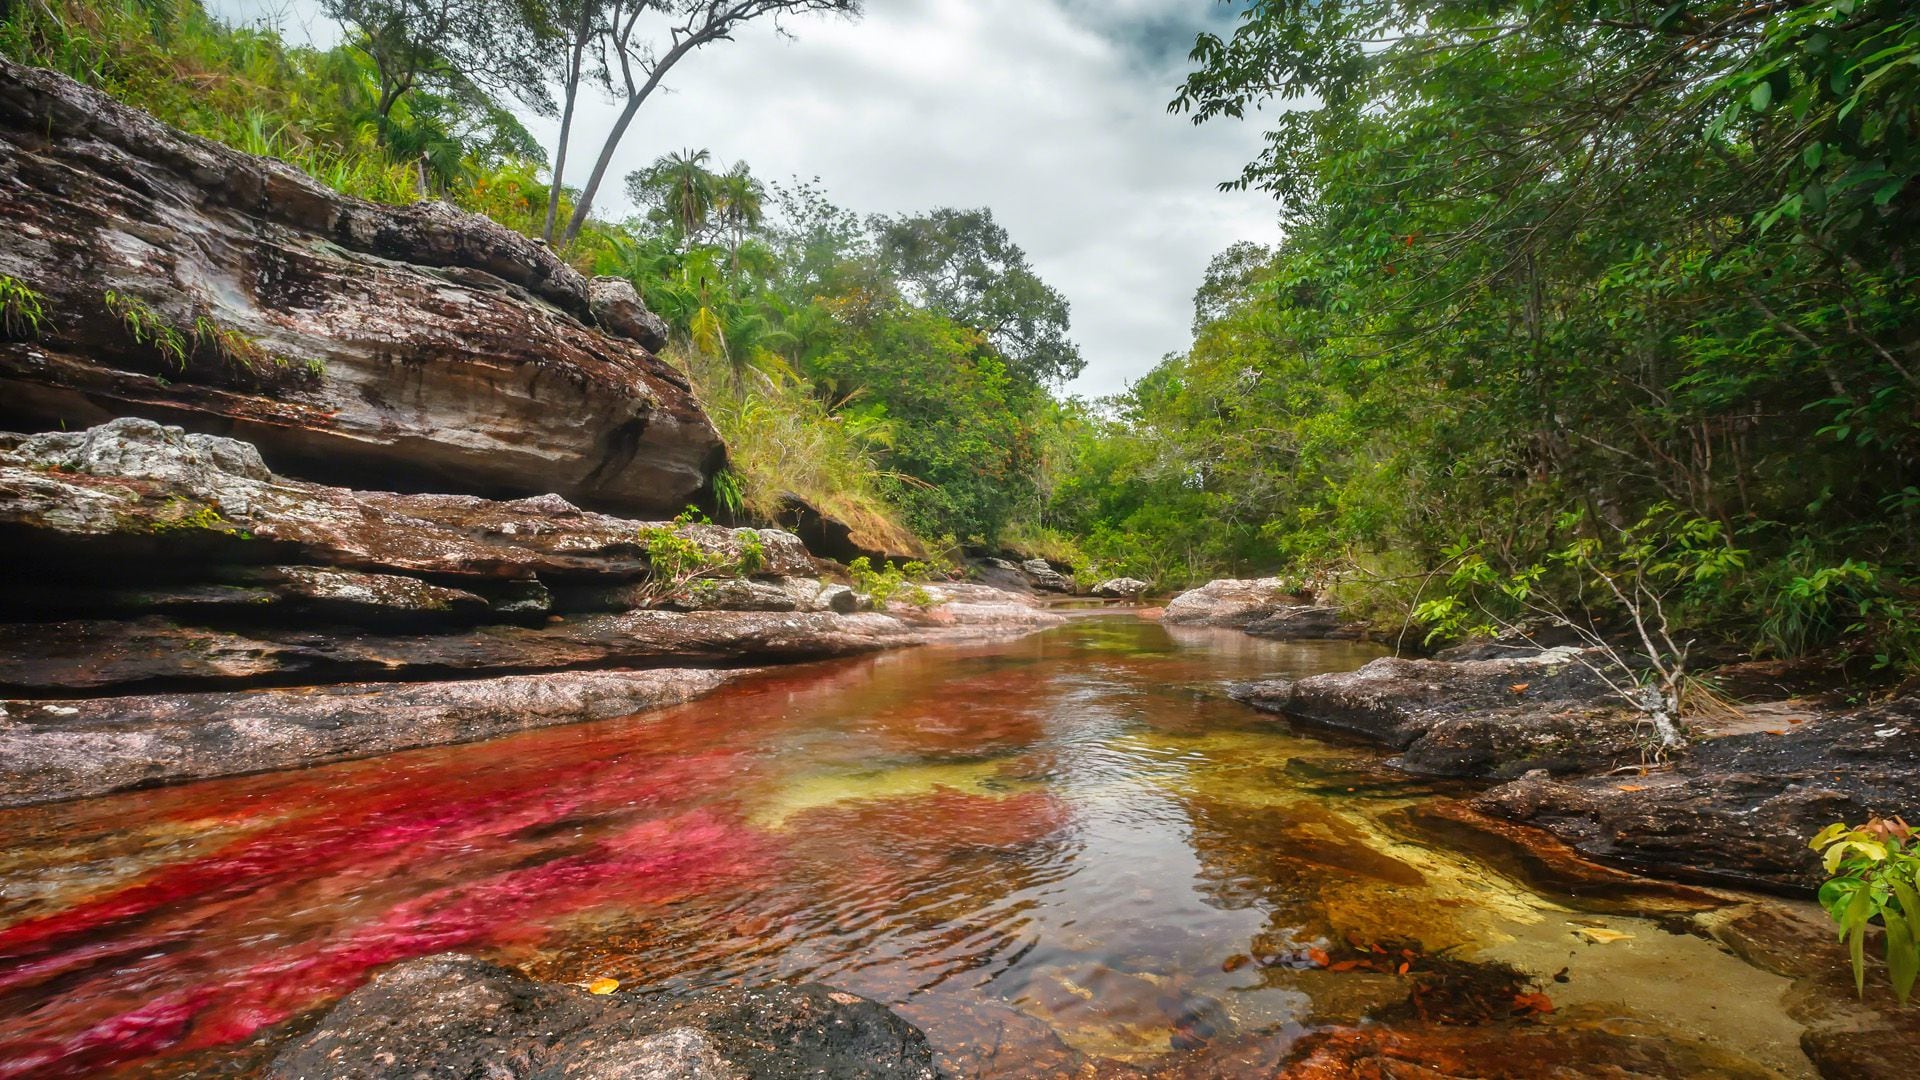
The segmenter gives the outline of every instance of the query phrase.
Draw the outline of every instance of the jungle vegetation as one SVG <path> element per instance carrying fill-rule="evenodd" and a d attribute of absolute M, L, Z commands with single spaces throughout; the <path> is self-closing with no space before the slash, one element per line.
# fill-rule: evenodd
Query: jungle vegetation
<path fill-rule="evenodd" d="M 723 510 L 766 517 L 788 491 L 879 529 L 911 530 L 937 550 L 1037 554 L 1174 588 L 1215 576 L 1274 571 L 1337 579 L 1343 599 L 1417 635 L 1471 629 L 1480 612 L 1518 618 L 1529 603 L 1608 608 L 1590 579 L 1596 565 L 1661 597 L 1674 623 L 1782 658 L 1827 652 L 1892 671 L 1920 665 L 1920 270 L 1920 11 L 1904 0 L 1472 0 L 1240 0 L 1233 32 L 1200 35 L 1169 111 L 1199 123 L 1245 118 L 1268 130 L 1265 152 L 1224 184 L 1270 194 L 1286 228 L 1279 247 L 1237 244 L 1218 256 L 1194 295 L 1193 343 L 1114 398 L 1091 402 L 1059 396 L 1085 362 L 1071 341 L 1067 305 L 984 208 L 873 218 L 836 206 L 816 181 L 771 182 L 695 146 L 667 153 L 623 182 L 642 214 L 621 223 L 591 216 L 609 149 L 581 192 L 562 185 L 514 112 L 570 111 L 579 93 L 606 93 L 638 110 L 668 53 L 634 44 L 691 41 L 696 5 L 553 0 L 463 0 L 468 20 L 424 27 L 405 0 L 328 0 L 351 33 L 330 52 L 293 47 L 268 30 L 222 25 L 191 0 L 5 0 L 0 51 L 81 78 L 191 131 L 292 162 L 342 191 L 387 202 L 440 197 L 554 244 L 583 271 L 626 275 L 674 328 L 670 357 L 690 371 L 735 454 Z M 743 18 L 857 13 L 852 2 L 721 4 Z M 673 56 L 690 65 L 718 33 Z"/>

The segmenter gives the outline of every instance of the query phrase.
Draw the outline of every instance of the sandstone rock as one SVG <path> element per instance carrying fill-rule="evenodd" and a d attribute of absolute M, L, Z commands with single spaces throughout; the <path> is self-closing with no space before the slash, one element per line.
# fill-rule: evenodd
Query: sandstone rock
<path fill-rule="evenodd" d="M 1561 780 L 1531 775 L 1487 792 L 1476 803 L 1485 810 L 1547 828 L 1584 853 L 1656 868 L 1663 874 L 1686 873 L 1781 889 L 1811 889 L 1822 880 L 1816 856 L 1805 844 L 1816 831 L 1834 821 L 1860 822 L 1874 814 L 1911 814 L 1920 804 L 1920 697 L 1909 696 L 1882 706 L 1832 714 L 1786 728 L 1697 741 L 1665 770 L 1628 779 L 1599 777 Z"/>
<path fill-rule="evenodd" d="M 918 1029 L 876 1003 L 819 985 L 715 989 L 689 999 L 652 999 L 628 993 L 594 996 L 575 989 L 535 982 L 507 969 L 466 956 L 444 955 L 398 964 L 333 1007 L 315 1030 L 281 1052 L 266 1071 L 273 1080 L 396 1080 L 418 1076 L 512 1076 L 538 1080 L 745 1080 L 752 1078 L 826 1076 L 860 1080 L 934 1080 L 933 1052 Z"/>
<path fill-rule="evenodd" d="M 1017 593 L 1030 594 L 1033 590 L 1033 584 L 1018 563 L 1005 559 L 988 557 L 969 561 L 967 568 L 969 579 L 981 584 Z"/>
<path fill-rule="evenodd" d="M 584 671 L 432 683 L 367 683 L 244 692 L 158 695 L 37 702 L 0 701 L 0 806 L 14 806 L 91 796 L 152 784 L 275 770 L 378 755 L 417 747 L 479 740 L 518 730 L 621 716 L 694 699 L 752 671 L 666 668 L 649 671 Z"/>
<path fill-rule="evenodd" d="M 1277 608 L 1256 618 L 1242 627 L 1248 634 L 1285 640 L 1329 639 L 1351 640 L 1365 637 L 1367 630 L 1366 623 L 1344 620 L 1337 608 L 1315 605 L 1291 605 Z"/>
<path fill-rule="evenodd" d="M 1305 724 L 1353 733 L 1401 752 L 1401 765 L 1418 774 L 1464 777 L 1513 777 L 1535 768 L 1566 772 L 1606 767 L 1640 760 L 1648 744 L 1637 713 L 1622 706 L 1581 658 L 1597 664 L 1601 657 L 1560 649 L 1532 657 L 1452 663 L 1440 661 L 1381 658 L 1355 671 L 1239 685 L 1232 695 L 1258 709 L 1281 714 Z"/>
<path fill-rule="evenodd" d="M 537 574 L 559 580 L 639 578 L 648 568 L 640 531 L 660 526 L 581 510 L 556 495 L 502 502 L 461 495 L 414 495 L 361 491 L 264 476 L 251 467 L 259 459 L 244 442 L 199 436 L 137 418 L 120 418 L 85 433 L 26 436 L 0 456 L 0 528 L 16 536 L 19 554 L 56 563 L 86 558 L 85 571 L 94 581 L 126 570 L 136 578 L 153 575 L 155 565 L 185 561 L 251 563 L 266 561 L 462 578 L 525 580 Z M 811 574 L 812 560 L 796 536 L 776 530 L 737 530 L 690 524 L 677 532 L 724 559 L 739 560 L 749 536 L 760 551 L 760 573 L 778 576 Z M 124 566 L 128 558 L 151 562 Z"/>
<path fill-rule="evenodd" d="M 1206 625 L 1241 628 L 1284 606 L 1299 605 L 1305 597 L 1298 584 L 1277 577 L 1252 580 L 1218 579 L 1197 589 L 1184 592 L 1168 602 L 1163 620 L 1172 624 Z"/>
<path fill-rule="evenodd" d="M 204 689 L 390 679 L 473 677 L 537 670 L 666 664 L 786 662 L 855 655 L 924 641 L 904 619 L 886 615 L 784 612 L 640 610 L 622 613 L 567 617 L 540 627 L 486 626 L 439 633 L 349 632 L 325 625 L 259 626 L 240 629 L 186 624 L 163 617 L 0 625 L 0 692 L 23 696 L 72 691 L 100 693 L 163 685 Z M 929 615 L 929 621 L 957 617 L 945 612 Z"/>
<path fill-rule="evenodd" d="M 0 422 L 41 429 L 87 427 L 126 413 L 166 419 L 203 432 L 243 435 L 282 472 L 337 482 L 378 478 L 379 485 L 509 496 L 557 491 L 575 500 L 634 512 L 675 511 L 702 494 L 725 449 L 680 374 L 629 339 L 596 329 L 589 284 L 554 254 L 501 226 L 438 202 L 388 208 L 341 196 L 289 166 L 188 136 L 59 75 L 0 60 L 0 219 L 7 232 L 0 270 L 44 295 L 51 317 L 35 341 L 0 344 Z M 133 314 L 171 326 L 178 347 L 158 348 L 127 328 Z"/>
<path fill-rule="evenodd" d="M 1108 598 L 1134 599 L 1146 593 L 1151 587 L 1148 582 L 1128 577 L 1106 579 L 1093 588 L 1093 595 Z"/>
<path fill-rule="evenodd" d="M 1035 588 L 1053 592 L 1070 593 L 1074 590 L 1071 580 L 1063 575 L 1044 559 L 1035 558 L 1022 562 L 1019 567 Z"/>
<path fill-rule="evenodd" d="M 837 584 L 826 584 L 815 598 L 818 609 L 843 614 L 851 614 L 859 609 L 859 596 L 849 587 Z"/>
<path fill-rule="evenodd" d="M 589 302 L 595 318 L 604 329 L 637 342 L 650 351 L 657 352 L 667 345 L 669 334 L 668 323 L 648 308 L 631 283 L 626 278 L 598 276 L 589 283 Z"/>

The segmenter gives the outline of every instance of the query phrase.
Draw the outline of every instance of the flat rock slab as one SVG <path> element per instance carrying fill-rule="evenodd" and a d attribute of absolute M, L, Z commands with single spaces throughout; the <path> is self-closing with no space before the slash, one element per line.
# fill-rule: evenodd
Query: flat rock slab
<path fill-rule="evenodd" d="M 406 1080 L 427 1076 L 484 1077 L 505 1080 L 750 1080 L 812 1076 L 864 1080 L 935 1080 L 934 1054 L 920 1030 L 873 1001 L 815 984 L 757 989 L 726 988 L 679 1000 L 622 993 L 595 996 L 573 988 L 536 982 L 506 968 L 457 954 L 397 964 L 335 1006 L 311 1033 L 283 1051 L 266 1070 L 270 1080 Z"/>
<path fill-rule="evenodd" d="M 1488 791 L 1475 803 L 1485 810 L 1546 828 L 1589 855 L 1620 859 L 1669 874 L 1679 870 L 1771 888 L 1797 891 L 1817 887 L 1823 877 L 1806 840 L 1833 821 L 1861 822 L 1876 814 L 1913 816 L 1920 807 L 1920 697 L 1909 696 L 1881 706 L 1821 716 L 1796 725 L 1702 740 L 1677 757 L 1671 767 L 1642 776 L 1566 778 L 1528 776 Z"/>
<path fill-rule="evenodd" d="M 146 695 L 67 702 L 0 702 L 0 806 L 14 806 L 99 795 L 141 786 L 300 767 L 427 746 L 480 740 L 520 730 L 620 716 L 693 700 L 753 671 L 739 668 L 569 672 L 445 683 L 369 683 L 251 692 Z"/>
<path fill-rule="evenodd" d="M 92 579 L 155 573 L 154 561 L 190 564 L 307 563 L 360 571 L 500 580 L 632 580 L 647 573 L 648 564 L 641 531 L 661 525 L 582 510 L 558 495 L 503 501 L 467 496 L 364 491 L 287 479 L 270 473 L 252 444 L 202 435 L 136 418 L 119 418 L 83 432 L 8 436 L 0 453 L 0 532 L 22 559 L 55 562 L 84 559 Z M 776 530 L 738 530 L 688 524 L 677 531 L 707 551 L 736 560 L 749 536 L 759 547 L 763 575 L 812 575 L 813 561 L 796 536 Z"/>
<path fill-rule="evenodd" d="M 1591 666 L 1606 663 L 1599 655 L 1561 649 L 1520 658 L 1458 662 L 1381 658 L 1351 672 L 1241 684 L 1230 691 L 1236 699 L 1307 725 L 1351 733 L 1400 752 L 1403 768 L 1424 775 L 1472 778 L 1512 778 L 1534 769 L 1569 772 L 1611 767 L 1641 760 L 1649 748 L 1648 733 L 1636 713 L 1623 707 Z"/>

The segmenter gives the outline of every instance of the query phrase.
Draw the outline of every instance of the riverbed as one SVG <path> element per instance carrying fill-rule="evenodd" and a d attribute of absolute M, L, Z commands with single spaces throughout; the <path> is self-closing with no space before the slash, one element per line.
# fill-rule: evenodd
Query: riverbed
<path fill-rule="evenodd" d="M 921 1026 L 955 1075 L 1271 1075 L 1304 1040 L 1333 1030 L 1579 1031 L 1585 1047 L 1654 1046 L 1686 1076 L 1810 1077 L 1781 999 L 1788 981 L 1747 965 L 1703 931 L 1732 898 L 1567 869 L 1463 810 L 1457 789 L 1396 773 L 1378 751 L 1302 735 L 1225 697 L 1227 682 L 1353 669 L 1382 651 L 1352 642 L 1271 642 L 1226 630 L 1168 627 L 1124 613 L 1077 618 L 1067 626 L 1010 642 L 927 648 L 759 673 L 696 703 L 638 716 L 297 771 L 215 781 L 0 813 L 0 1077 L 252 1075 L 323 1009 L 393 961 L 453 949 L 503 961 L 540 978 L 572 983 L 617 979 L 621 993 L 690 991 L 731 982 L 818 981 L 878 999 Z"/>

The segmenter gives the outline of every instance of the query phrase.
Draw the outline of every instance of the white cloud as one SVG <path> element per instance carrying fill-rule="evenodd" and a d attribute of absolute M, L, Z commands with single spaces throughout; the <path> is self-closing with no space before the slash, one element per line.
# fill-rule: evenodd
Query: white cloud
<path fill-rule="evenodd" d="M 787 39 L 762 24 L 687 58 L 639 113 L 602 188 L 600 211 L 616 217 L 625 211 L 620 178 L 668 150 L 705 147 L 721 160 L 746 159 L 761 177 L 820 176 L 834 201 L 862 213 L 919 211 L 939 206 L 988 206 L 1073 308 L 1074 334 L 1088 360 L 1087 373 L 1070 389 L 1087 395 L 1113 392 L 1189 341 L 1190 297 L 1210 256 L 1237 239 L 1276 240 L 1276 207 L 1266 195 L 1215 191 L 1259 150 L 1261 124 L 1218 121 L 1199 128 L 1163 108 L 1186 69 L 1185 52 L 1198 28 L 1231 16 L 1211 0 L 872 0 L 858 23 L 824 17 L 791 20 Z M 243 22 L 270 13 L 297 34 L 304 25 L 324 41 L 332 32 L 313 18 L 306 0 L 222 0 L 216 10 Z M 616 107 L 596 100 L 585 107 L 568 167 L 569 183 L 582 181 Z M 537 120 L 529 126 L 551 143 L 552 124 Z"/>

